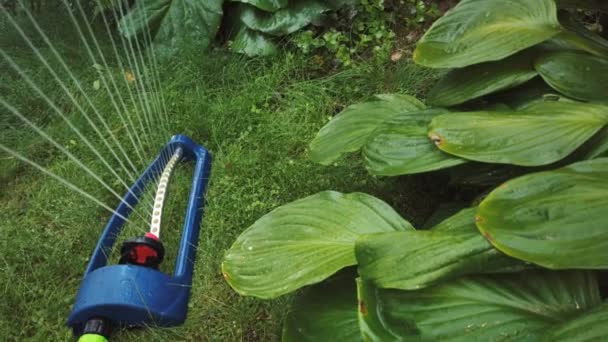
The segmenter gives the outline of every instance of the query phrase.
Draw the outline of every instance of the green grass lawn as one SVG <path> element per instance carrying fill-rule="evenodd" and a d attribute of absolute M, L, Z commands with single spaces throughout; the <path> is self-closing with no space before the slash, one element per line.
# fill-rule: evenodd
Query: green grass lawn
<path fill-rule="evenodd" d="M 414 224 L 421 224 L 432 212 L 437 202 L 430 194 L 431 182 L 425 177 L 377 178 L 368 175 L 358 157 L 354 156 L 328 167 L 312 163 L 307 157 L 308 143 L 329 118 L 344 107 L 377 93 L 400 92 L 423 96 L 436 75 L 409 63 L 365 63 L 347 70 L 329 71 L 321 69 L 306 58 L 285 52 L 271 59 L 249 59 L 219 51 L 208 53 L 193 52 L 163 60 L 158 69 L 169 114 L 171 133 L 186 134 L 207 147 L 215 155 L 200 239 L 188 319 L 183 326 L 169 329 L 145 329 L 118 333 L 114 340 L 135 341 L 166 341 L 170 340 L 267 341 L 279 339 L 282 321 L 294 296 L 268 301 L 239 297 L 224 281 L 220 271 L 222 256 L 241 231 L 273 208 L 304 196 L 328 189 L 346 192 L 361 191 L 375 195 L 387 201 Z M 72 334 L 64 325 L 90 254 L 110 215 L 107 211 L 38 171 L 6 154 L 1 154 L 0 237 L 0 339 L 49 341 L 69 340 Z M 0 97 L 16 107 L 121 194 L 125 191 L 105 166 L 27 84 L 0 59 Z M 113 207 L 118 203 L 110 193 L 63 154 L 4 109 L 0 109 L 2 132 L 0 142 L 18 151 Z M 121 123 L 107 94 L 92 87 L 97 74 L 81 45 L 57 29 L 49 29 L 57 48 L 128 153 L 135 158 Z M 24 42 L 13 33 L 2 33 L 1 47 L 23 67 L 50 98 L 57 102 L 69 118 L 108 159 L 112 157 L 79 113 Z M 169 205 L 165 214 L 163 237 L 168 253 L 164 271 L 171 271 L 191 179 L 192 165 L 181 165 L 173 178 Z M 164 131 L 148 133 L 145 155 L 149 161 L 171 135 Z M 48 59 L 52 56 L 50 50 L 37 40 L 36 45 Z M 142 231 L 140 226 L 127 227 L 130 235 Z M 123 71 L 112 63 L 112 72 L 119 76 Z M 128 113 L 135 120 L 138 113 L 131 109 Z M 77 102 L 85 103 L 80 95 Z"/>

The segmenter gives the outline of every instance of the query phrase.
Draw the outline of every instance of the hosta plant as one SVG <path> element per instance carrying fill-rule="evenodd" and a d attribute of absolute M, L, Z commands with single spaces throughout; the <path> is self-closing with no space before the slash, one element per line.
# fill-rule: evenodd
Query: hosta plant
<path fill-rule="evenodd" d="M 149 0 L 147 1 L 138 1 L 120 21 L 119 30 L 124 37 L 132 38 L 152 36 L 154 47 L 161 52 L 170 52 L 187 44 L 205 48 L 213 41 L 220 30 L 225 31 L 231 38 L 230 48 L 234 51 L 252 55 L 270 55 L 277 51 L 277 39 L 295 32 L 306 26 L 316 23 L 326 14 L 354 2 L 350 0 L 333 0 L 329 1 L 313 0 L 188 0 L 181 1 L 173 0 Z"/>
<path fill-rule="evenodd" d="M 276 297 L 308 285 L 313 285 L 296 302 L 285 323 L 283 337 L 285 341 L 317 341 L 339 336 L 345 340 L 381 341 L 463 339 L 494 340 L 501 337 L 538 340 L 562 330 L 593 330 L 594 337 L 608 333 L 605 309 L 594 269 L 608 269 L 608 213 L 608 157 L 573 164 L 556 170 L 534 173 L 510 181 L 492 191 L 478 206 L 464 209 L 427 230 L 416 229 L 381 200 L 361 193 L 346 194 L 330 191 L 322 192 L 280 207 L 261 218 L 245 231 L 226 254 L 222 269 L 225 279 L 239 293 L 266 299 Z M 350 267 L 357 266 L 357 273 Z"/>
<path fill-rule="evenodd" d="M 241 294 L 271 299 L 308 285 L 287 317 L 283 332 L 284 341 L 362 340 L 366 341 L 513 340 L 548 341 L 593 341 L 608 336 L 606 296 L 600 289 L 608 264 L 608 104 L 607 41 L 578 23 L 574 12 L 559 9 L 577 7 L 575 1 L 533 0 L 463 0 L 430 28 L 419 42 L 413 60 L 427 67 L 449 68 L 429 95 L 426 103 L 404 94 L 383 94 L 345 109 L 326 124 L 311 143 L 310 158 L 322 164 L 334 164 L 344 154 L 360 150 L 369 173 L 385 177 L 443 170 L 454 175 L 479 172 L 482 196 L 467 207 L 427 229 L 414 227 L 379 199 L 360 193 L 321 192 L 273 210 L 243 232 L 226 254 L 222 269 L 227 282 Z"/>

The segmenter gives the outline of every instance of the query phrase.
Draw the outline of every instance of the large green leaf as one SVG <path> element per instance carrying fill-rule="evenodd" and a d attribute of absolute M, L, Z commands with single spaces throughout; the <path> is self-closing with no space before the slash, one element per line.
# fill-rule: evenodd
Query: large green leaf
<path fill-rule="evenodd" d="M 508 255 L 546 267 L 559 269 L 570 268 L 608 268 L 608 158 L 602 158 L 577 163 L 557 170 L 537 173 L 514 179 L 497 188 L 484 199 L 479 206 L 477 216 L 477 226 L 493 245 Z"/>
<path fill-rule="evenodd" d="M 364 340 L 388 342 L 393 341 L 535 341 L 543 334 L 545 329 L 555 324 L 566 321 L 580 313 L 596 306 L 601 302 L 597 282 L 592 273 L 574 271 L 566 272 L 528 271 L 519 273 L 504 275 L 465 277 L 432 287 L 415 291 L 389 290 L 376 288 L 369 282 L 358 280 L 358 290 L 360 306 L 359 318 Z"/>
<path fill-rule="evenodd" d="M 604 304 L 571 320 L 559 325 L 551 327 L 540 341 L 551 342 L 589 342 L 596 341 L 598 342 L 605 341 L 608 336 L 608 302 Z"/>
<path fill-rule="evenodd" d="M 412 96 L 397 94 L 375 95 L 371 101 L 355 104 L 348 107 L 336 116 L 320 130 L 310 145 L 310 157 L 313 161 L 326 165 L 330 164 L 336 160 L 344 153 L 357 151 L 367 142 L 373 132 L 386 120 L 401 113 L 420 110 L 425 108 L 424 104 Z"/>
<path fill-rule="evenodd" d="M 608 101 L 608 59 L 575 52 L 553 52 L 544 54 L 535 61 L 535 67 L 538 72 L 547 83 L 556 90 L 572 98 L 589 101 Z"/>
<path fill-rule="evenodd" d="M 222 8 L 223 0 L 211 0 L 207 1 L 191 0 L 151 0 L 147 1 L 137 1 L 135 7 L 124 17 L 119 21 L 119 30 L 126 38 L 133 38 L 144 34 L 148 28 L 154 34 L 154 47 L 163 52 L 170 52 L 186 44 L 207 47 L 214 38 L 218 31 L 222 18 Z"/>
<path fill-rule="evenodd" d="M 438 82 L 428 95 L 428 103 L 435 106 L 453 106 L 497 91 L 514 87 L 528 81 L 537 75 L 535 71 L 529 54 L 525 53 L 513 56 L 501 61 L 484 63 L 450 71 Z"/>
<path fill-rule="evenodd" d="M 289 2 L 288 0 L 229 0 L 233 2 L 238 2 L 251 5 L 264 11 L 271 12 L 275 12 L 280 9 L 284 8 L 288 6 Z"/>
<path fill-rule="evenodd" d="M 234 37 L 230 45 L 230 49 L 234 52 L 241 53 L 251 57 L 256 56 L 268 56 L 276 54 L 278 50 L 277 44 L 269 37 L 261 33 L 254 31 L 242 26 L 238 32 Z"/>
<path fill-rule="evenodd" d="M 361 341 L 357 312 L 356 280 L 350 273 L 331 278 L 327 281 L 313 286 L 303 295 L 297 299 L 287 317 L 283 327 L 282 341 L 306 342 L 329 341 Z"/>
<path fill-rule="evenodd" d="M 296 201 L 278 208 L 261 218 L 239 236 L 231 248 L 226 253 L 222 268 L 226 280 L 239 294 L 268 298 L 276 297 L 295 290 L 303 286 L 320 282 L 344 267 L 356 264 L 354 247 L 355 241 L 362 234 L 407 230 L 413 228 L 410 224 L 399 216 L 389 205 L 374 197 L 361 193 L 343 194 L 338 192 L 326 191 Z"/>
<path fill-rule="evenodd" d="M 289 5 L 290 1 L 286 0 L 229 0 L 233 2 L 238 2 L 248 4 L 254 6 L 259 9 L 268 12 L 275 12 L 281 9 L 285 8 Z M 327 0 L 323 2 L 335 10 L 341 8 L 345 6 L 350 6 L 358 4 L 360 0 Z"/>
<path fill-rule="evenodd" d="M 463 0 L 443 17 L 436 21 L 420 40 L 414 53 L 415 62 L 425 66 L 437 68 L 457 68 L 488 61 L 494 61 L 502 59 L 526 48 L 530 47 L 550 38 L 560 32 L 560 26 L 557 18 L 554 0 Z"/>
<path fill-rule="evenodd" d="M 383 123 L 378 129 L 373 132 L 372 136 L 363 148 L 363 152 L 367 168 L 372 174 L 390 176 L 426 172 L 458 165 L 467 161 L 445 153 L 436 148 L 426 135 L 428 125 L 434 116 L 448 112 L 442 109 L 428 109 L 416 111 L 400 113 Z"/>
<path fill-rule="evenodd" d="M 476 229 L 474 220 L 475 216 L 474 209 L 467 209 L 440 224 L 440 228 L 429 231 L 410 231 L 386 233 L 361 236 L 356 243 L 356 254 L 359 267 L 359 274 L 363 277 L 372 281 L 377 287 L 411 290 L 429 286 L 437 282 L 469 274 L 510 272 L 522 270 L 526 266 L 520 261 L 506 256 L 494 248 Z M 466 225 L 464 219 L 466 215 Z"/>
<path fill-rule="evenodd" d="M 240 19 L 249 29 L 271 35 L 276 36 L 284 36 L 295 32 L 317 20 L 325 13 L 332 10 L 330 6 L 319 0 L 301 0 L 289 4 L 288 7 L 280 9 L 273 13 L 266 12 L 259 10 L 254 7 L 245 5 L 240 6 L 239 13 Z"/>
<path fill-rule="evenodd" d="M 595 104 L 558 102 L 544 102 L 526 108 L 518 112 L 469 112 L 445 114 L 434 118 L 429 127 L 429 137 L 435 142 L 437 147 L 445 152 L 464 158 L 481 162 L 513 164 L 527 166 L 535 166 L 548 164 L 566 157 L 602 128 L 608 121 L 608 106 Z"/>

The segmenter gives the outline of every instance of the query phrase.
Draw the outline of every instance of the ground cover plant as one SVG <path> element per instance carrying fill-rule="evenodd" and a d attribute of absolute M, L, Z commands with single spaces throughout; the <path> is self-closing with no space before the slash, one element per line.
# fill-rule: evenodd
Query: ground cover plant
<path fill-rule="evenodd" d="M 418 43 L 412 59 L 423 66 L 448 70 L 430 92 L 426 103 L 406 94 L 382 94 L 346 108 L 324 126 L 310 144 L 310 159 L 327 166 L 340 161 L 343 154 L 361 150 L 366 168 L 375 176 L 395 176 L 437 171 L 458 183 L 482 185 L 465 207 L 425 229 L 410 223 L 379 198 L 358 192 L 325 191 L 295 201 L 271 211 L 243 232 L 226 254 L 222 266 L 225 279 L 239 294 L 267 299 L 277 297 L 312 284 L 295 303 L 283 327 L 283 341 L 328 340 L 339 336 L 349 340 L 382 341 L 423 340 L 503 340 L 592 341 L 608 335 L 604 269 L 608 268 L 608 137 L 608 72 L 608 41 L 580 21 L 581 3 L 598 15 L 604 8 L 575 1 L 464 0 L 432 25 Z"/>
<path fill-rule="evenodd" d="M 243 228 L 274 207 L 330 188 L 339 191 L 360 191 L 381 197 L 414 223 L 421 224 L 434 208 L 428 193 L 434 186 L 411 179 L 377 179 L 369 177 L 357 159 L 342 160 L 328 169 L 307 159 L 308 142 L 328 119 L 328 113 L 339 112 L 346 105 L 373 93 L 400 92 L 423 96 L 437 74 L 409 63 L 361 64 L 351 69 L 328 73 L 306 57 L 282 52 L 272 59 L 250 59 L 218 50 L 202 58 L 199 50 L 184 49 L 178 57 L 157 64 L 161 87 L 171 118 L 169 132 L 187 134 L 207 147 L 215 156 L 200 241 L 188 318 L 184 326 L 171 329 L 151 328 L 117 333 L 113 339 L 120 341 L 266 341 L 280 339 L 282 323 L 293 297 L 289 295 L 266 303 L 238 296 L 223 279 L 219 266 L 225 252 Z M 1 150 L 0 155 L 0 284 L 0 334 L 7 340 L 71 340 L 71 332 L 64 325 L 92 250 L 110 214 L 104 209 Z M 68 19 L 61 12 L 55 16 L 49 14 L 37 20 L 79 83 L 66 85 L 75 94 L 79 85 L 107 120 L 110 129 L 126 147 L 130 143 L 121 120 L 104 89 L 102 74 L 108 72 L 116 76 L 138 78 L 138 74 L 127 66 L 122 67 L 107 54 L 109 70 L 100 71 L 100 65 L 93 63 Z M 10 103 L 119 192 L 125 191 L 105 166 L 11 66 L 3 54 L 0 58 L 0 99 Z M 14 149 L 114 207 L 117 200 L 64 154 L 0 104 L 0 144 Z M 95 133 L 19 33 L 0 14 L 0 48 L 17 64 L 87 137 L 95 137 Z M 168 205 L 164 214 L 167 266 L 171 267 L 182 222 L 192 169 L 185 164 L 173 176 Z M 32 43 L 53 68 L 62 69 L 51 50 L 21 15 L 23 31 L 35 38 Z M 153 156 L 170 137 L 147 131 L 140 137 L 148 141 L 144 157 Z M 100 140 L 92 140 L 106 158 L 113 158 Z M 141 227 L 127 227 L 126 238 L 141 233 Z M 102 50 L 112 50 L 107 41 L 100 40 Z M 128 115 L 135 121 L 139 115 L 130 110 Z M 79 95 L 76 103 L 85 103 L 84 95 Z M 59 76 L 69 81 L 67 72 Z M 127 150 L 134 159 L 135 151 Z"/>

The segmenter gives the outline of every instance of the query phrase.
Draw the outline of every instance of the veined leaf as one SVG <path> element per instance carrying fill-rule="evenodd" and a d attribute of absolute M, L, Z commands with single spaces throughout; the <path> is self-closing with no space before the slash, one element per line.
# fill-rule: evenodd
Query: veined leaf
<path fill-rule="evenodd" d="M 458 165 L 466 162 L 466 160 L 447 154 L 437 149 L 426 136 L 427 127 L 434 116 L 448 112 L 443 109 L 430 109 L 424 110 L 400 113 L 388 120 L 375 130 L 363 148 L 363 152 L 367 168 L 371 174 L 390 176 L 426 172 Z"/>
<path fill-rule="evenodd" d="M 310 158 L 317 163 L 328 165 L 335 161 L 344 153 L 357 151 L 367 142 L 371 134 L 386 120 L 400 113 L 424 109 L 425 105 L 414 97 L 408 95 L 394 94 L 375 95 L 371 101 L 355 104 L 348 107 L 336 116 L 320 130 L 310 145 Z"/>
<path fill-rule="evenodd" d="M 284 8 L 288 6 L 289 2 L 288 0 L 229 0 L 233 2 L 238 2 L 251 5 L 264 11 L 271 12 L 275 12 L 280 9 Z"/>
<path fill-rule="evenodd" d="M 151 0 L 147 1 L 137 1 L 135 7 L 124 17 L 119 21 L 119 30 L 126 38 L 133 38 L 143 35 L 148 28 L 154 34 L 154 47 L 164 52 L 170 52 L 184 44 L 198 44 L 202 47 L 207 47 L 217 34 L 223 14 L 222 8 L 223 0 L 198 1 L 194 0 Z"/>
<path fill-rule="evenodd" d="M 582 268 L 587 269 L 608 268 L 608 189 L 608 158 L 600 158 L 573 164 L 565 168 L 523 176 L 507 182 L 490 193 L 479 205 L 476 222 L 479 229 L 496 248 L 511 256 L 549 268 L 560 269 Z"/>
<path fill-rule="evenodd" d="M 501 90 L 511 88 L 524 83 L 536 76 L 537 72 L 535 71 L 529 54 L 523 53 L 505 59 L 497 62 L 488 62 L 450 71 L 435 85 L 428 95 L 428 102 L 435 106 L 453 106 Z"/>
<path fill-rule="evenodd" d="M 533 1 L 525 0 L 464 0 L 432 25 L 419 42 L 414 53 L 414 59 L 416 63 L 429 67 L 438 68 L 458 68 L 483 62 L 500 60 L 517 52 L 549 39 L 560 32 L 560 26 L 557 18 L 554 0 L 537 0 Z"/>
<path fill-rule="evenodd" d="M 552 87 L 558 91 L 572 98 L 589 101 L 608 101 L 608 59 L 574 52 L 553 52 L 544 54 L 535 61 L 535 68 L 546 82 Z"/>
<path fill-rule="evenodd" d="M 348 274 L 331 278 L 325 282 L 313 286 L 302 296 L 297 299 L 287 317 L 283 328 L 282 341 L 306 342 L 329 341 L 361 341 L 357 312 L 356 278 Z"/>
<path fill-rule="evenodd" d="M 494 248 L 478 231 L 475 226 L 475 210 L 465 209 L 460 213 L 440 224 L 439 229 L 385 233 L 360 236 L 356 243 L 356 254 L 359 267 L 359 273 L 363 278 L 371 280 L 377 287 L 410 290 L 426 287 L 437 282 L 469 274 L 496 273 L 519 271 L 526 267 L 523 262 L 506 256 Z"/>
<path fill-rule="evenodd" d="M 357 240 L 356 249 L 360 275 L 374 282 L 377 287 L 410 290 L 427 287 L 438 282 L 470 274 L 499 273 L 519 271 L 526 268 L 522 262 L 506 256 L 497 250 L 476 231 L 472 231 L 468 233 L 456 233 L 436 231 L 422 231 L 386 233 L 366 235 Z"/>
<path fill-rule="evenodd" d="M 541 341 L 550 342 L 581 342 L 604 341 L 608 335 L 608 302 L 571 320 L 548 329 L 546 334 L 542 337 Z"/>
<path fill-rule="evenodd" d="M 317 20 L 325 13 L 333 9 L 324 2 L 319 0 L 300 0 L 289 4 L 287 7 L 278 10 L 273 13 L 264 12 L 251 6 L 243 5 L 239 7 L 239 13 L 240 19 L 249 29 L 273 36 L 282 36 L 290 34 L 299 30 Z"/>
<path fill-rule="evenodd" d="M 491 341 L 502 340 L 535 341 L 552 325 L 563 322 L 601 303 L 597 282 L 592 273 L 572 271 L 567 272 L 528 271 L 519 273 L 504 275 L 465 277 L 425 289 L 414 291 L 390 290 L 376 288 L 369 282 L 358 280 L 359 312 L 359 320 L 365 341 Z"/>
<path fill-rule="evenodd" d="M 599 133 L 594 136 L 591 141 L 594 145 L 586 155 L 584 159 L 592 159 L 602 157 L 608 157 L 608 126 L 605 126 Z"/>
<path fill-rule="evenodd" d="M 343 194 L 338 192 L 326 191 L 296 201 L 278 208 L 261 218 L 239 236 L 231 248 L 226 253 L 222 268 L 226 280 L 239 294 L 267 298 L 272 298 L 295 290 L 303 286 L 320 282 L 344 267 L 354 265 L 356 261 L 354 248 L 355 240 L 363 234 L 407 230 L 413 230 L 412 226 L 398 215 L 388 204 L 374 197 L 361 193 Z"/>
<path fill-rule="evenodd" d="M 269 37 L 261 33 L 249 29 L 243 26 L 234 37 L 230 46 L 230 49 L 235 52 L 244 54 L 251 57 L 256 56 L 268 56 L 276 54 L 278 50 L 277 44 Z"/>
<path fill-rule="evenodd" d="M 596 104 L 556 102 L 545 102 L 528 107 L 520 112 L 474 112 L 452 113 L 438 116 L 433 119 L 429 127 L 429 136 L 442 151 L 467 159 L 490 163 L 499 163 L 532 166 L 544 165 L 560 160 L 571 153 L 608 123 L 608 106 Z"/>

